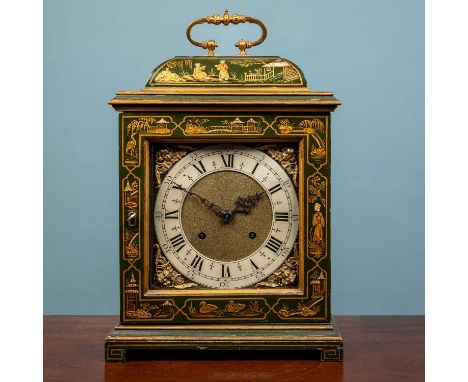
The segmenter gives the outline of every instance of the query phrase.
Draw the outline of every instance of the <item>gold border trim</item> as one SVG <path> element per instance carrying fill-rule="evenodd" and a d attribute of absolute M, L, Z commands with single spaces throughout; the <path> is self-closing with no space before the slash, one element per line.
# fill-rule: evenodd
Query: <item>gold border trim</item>
<path fill-rule="evenodd" d="M 143 297 L 154 297 L 170 295 L 178 296 L 179 295 L 183 295 L 189 297 L 196 297 L 205 296 L 209 299 L 209 296 L 224 295 L 229 292 L 230 299 L 232 297 L 246 295 L 271 295 L 282 294 L 286 296 L 294 296 L 303 295 L 304 291 L 298 288 L 289 288 L 259 289 L 254 289 L 202 289 L 194 290 L 190 289 L 178 290 L 165 290 L 147 289 L 144 293 Z M 225 300 L 228 299 L 226 296 Z"/>
<path fill-rule="evenodd" d="M 305 217 L 300 213 L 299 230 L 299 249 L 300 266 L 298 288 L 284 288 L 262 289 L 253 288 L 239 289 L 213 289 L 193 290 L 189 289 L 179 290 L 160 290 L 150 289 L 149 282 L 150 263 L 149 242 L 149 230 L 150 212 L 146 207 L 144 219 L 145 224 L 144 233 L 144 251 L 143 255 L 144 263 L 144 281 L 142 293 L 143 297 L 187 296 L 185 303 L 192 297 L 198 297 L 202 296 L 208 299 L 213 296 L 225 295 L 227 291 L 231 297 L 246 295 L 278 295 L 294 297 L 295 296 L 302 296 L 306 293 L 305 289 L 304 264 L 307 254 L 307 242 L 301 229 L 303 229 Z M 148 177 L 150 173 L 149 164 L 149 143 L 147 147 L 145 142 L 168 141 L 168 140 L 158 136 L 147 136 L 141 136 L 145 141 L 144 145 L 146 162 L 145 173 Z M 299 150 L 299 160 L 300 174 L 304 175 L 304 141 L 303 137 L 291 137 L 289 142 L 297 142 Z M 198 136 L 190 142 L 213 144 L 220 143 L 233 142 L 231 137 L 224 138 L 208 137 L 204 136 Z M 304 193 L 306 191 L 304 181 L 304 176 L 299 176 L 298 199 L 299 199 L 300 211 L 304 211 L 305 206 Z M 276 142 L 285 143 L 285 138 L 278 138 L 264 139 L 252 136 L 245 139 L 244 142 L 257 143 L 272 143 Z M 149 194 L 146 183 L 145 186 L 144 205 L 150 205 Z M 187 138 L 173 138 L 169 140 L 172 143 L 185 143 Z M 268 128 L 266 128 L 262 135 L 264 135 Z M 236 320 L 239 318 L 231 318 Z"/>
<path fill-rule="evenodd" d="M 333 330 L 333 324 L 277 324 L 273 325 L 257 324 L 232 325 L 228 324 L 197 324 L 183 325 L 185 324 L 177 325 L 160 325 L 156 323 L 151 325 L 117 325 L 113 328 L 116 330 L 169 330 L 173 329 L 178 330 L 188 329 L 193 330 L 269 330 Z"/>
<path fill-rule="evenodd" d="M 176 336 L 169 334 L 166 336 L 107 336 L 105 340 L 117 342 L 124 341 L 168 341 L 172 342 L 183 341 L 192 341 L 196 342 L 211 341 L 219 342 L 224 341 L 246 342 L 247 341 L 260 341 L 264 342 L 273 341 L 282 342 L 295 341 L 317 342 L 326 341 L 342 341 L 342 336 L 319 336 L 311 334 L 310 336 L 289 336 L 285 335 L 281 336 L 242 336 L 242 337 L 234 335 L 230 336 L 212 336 L 208 337 L 190 336 Z"/>
<path fill-rule="evenodd" d="M 116 95 L 168 95 L 191 94 L 195 95 L 202 94 L 231 95 L 298 95 L 321 96 L 333 96 L 334 92 L 317 92 L 305 87 L 298 87 L 282 88 L 280 89 L 276 87 L 266 88 L 255 87 L 249 88 L 233 88 L 221 87 L 203 88 L 183 87 L 179 88 L 157 87 L 146 87 L 142 89 L 133 91 L 129 90 L 116 91 Z"/>
<path fill-rule="evenodd" d="M 108 104 L 113 105 L 129 104 L 150 105 L 201 105 L 205 104 L 224 105 L 234 105 L 238 104 L 245 105 L 269 105 L 273 104 L 278 105 L 330 105 L 337 106 L 343 103 L 339 100 L 322 100 L 318 99 L 296 100 L 277 100 L 273 99 L 269 100 L 261 99 L 256 99 L 243 101 L 237 100 L 215 100 L 217 99 L 207 100 L 200 99 L 192 100 L 186 100 L 142 99 L 114 99 L 109 99 Z"/>

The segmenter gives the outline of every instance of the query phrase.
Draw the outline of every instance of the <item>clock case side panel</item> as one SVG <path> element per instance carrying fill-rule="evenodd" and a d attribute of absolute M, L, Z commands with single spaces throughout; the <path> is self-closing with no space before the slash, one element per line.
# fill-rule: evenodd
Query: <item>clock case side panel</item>
<path fill-rule="evenodd" d="M 148 151 L 149 140 L 183 139 L 188 143 L 196 139 L 207 142 L 226 139 L 238 142 L 255 137 L 241 134 L 218 134 L 200 137 L 187 135 L 180 125 L 187 113 L 163 112 L 125 112 L 120 115 L 120 238 L 121 243 L 120 270 L 121 323 L 128 324 L 158 323 L 163 324 L 205 323 L 220 322 L 217 318 L 213 320 L 188 320 L 183 311 L 192 296 L 149 296 L 145 294 L 149 283 L 149 276 L 145 269 L 145 261 L 149 261 L 144 251 L 149 251 L 150 242 L 145 239 L 152 228 L 145 218 L 151 206 L 145 204 L 148 199 L 144 194 L 151 194 L 149 181 L 150 173 L 149 158 L 145 156 Z M 325 312 L 318 317 L 311 316 L 308 312 L 296 314 L 300 306 L 307 302 L 307 298 L 301 297 L 290 298 L 281 295 L 265 300 L 265 296 L 251 296 L 267 302 L 268 315 L 257 321 L 252 319 L 244 320 L 225 320 L 226 323 L 246 322 L 279 323 L 330 323 L 330 266 L 329 245 L 330 241 L 329 230 L 330 222 L 329 209 L 329 160 L 330 156 L 329 129 L 329 113 L 311 113 L 306 115 L 291 114 L 292 118 L 301 119 L 321 118 L 326 122 L 326 146 L 328 161 L 316 169 L 311 162 L 302 176 L 305 180 L 312 174 L 318 174 L 327 179 L 326 238 L 326 247 L 325 254 L 318 262 L 306 256 L 308 267 L 319 264 L 326 274 L 326 295 L 324 308 Z M 290 134 L 281 132 L 274 127 L 278 116 L 274 114 L 263 114 L 253 111 L 249 114 L 263 115 L 268 124 L 267 131 L 263 136 L 265 143 L 274 140 L 307 140 L 306 154 L 309 158 L 310 145 L 309 134 L 302 131 L 294 131 Z M 153 130 L 147 120 L 159 121 L 160 117 L 169 122 L 165 129 Z M 308 193 L 304 191 L 303 195 L 305 208 L 308 212 L 307 233 L 303 236 L 308 236 L 311 207 L 307 198 Z M 283 317 L 279 314 L 282 302 L 290 303 L 287 309 L 292 311 L 291 315 Z M 130 227 L 129 221 L 131 212 L 137 212 L 136 226 Z M 131 197 L 136 191 L 137 199 Z M 306 275 L 305 284 L 310 281 Z M 126 117 L 132 122 L 125 122 Z M 132 314 L 128 314 L 129 306 Z"/>
<path fill-rule="evenodd" d="M 319 319 L 325 322 L 331 322 L 331 299 L 330 238 L 330 124 L 331 112 L 314 113 L 297 113 L 284 113 L 277 115 L 272 125 L 274 129 L 288 135 L 302 135 L 306 141 L 305 159 L 308 165 L 304 174 L 305 183 L 306 225 L 305 234 L 308 245 L 306 261 L 307 265 L 306 289 L 307 293 L 304 297 L 290 298 L 281 298 L 277 301 L 282 304 L 282 308 L 279 312 L 285 322 L 310 322 Z"/>
<path fill-rule="evenodd" d="M 161 298 L 145 299 L 144 293 L 147 283 L 144 264 L 148 243 L 145 239 L 147 237 L 148 223 L 145 219 L 144 211 L 148 208 L 145 203 L 145 194 L 148 194 L 147 169 L 147 151 L 148 144 L 146 137 L 155 134 L 152 130 L 155 120 L 151 115 L 136 117 L 121 113 L 119 123 L 119 137 L 120 155 L 119 159 L 120 177 L 119 181 L 120 217 L 120 323 L 138 322 L 150 320 L 163 321 L 171 321 L 177 313 L 177 309 L 171 297 Z M 163 132 L 169 137 L 176 126 L 168 115 L 157 114 L 162 118 L 166 119 L 170 128 L 165 128 Z"/>
<path fill-rule="evenodd" d="M 139 149 L 138 145 L 131 145 L 126 132 L 127 126 L 124 125 L 124 119 L 125 113 L 120 113 L 119 116 L 119 257 L 120 275 L 119 279 L 120 299 L 120 322 L 125 321 L 126 311 L 130 309 L 136 311 L 140 293 L 138 281 L 140 277 L 140 271 L 136 261 L 141 257 L 140 232 L 140 202 L 141 196 L 140 181 L 140 177 L 135 175 L 135 166 L 137 163 L 127 154 L 132 153 L 139 153 Z M 129 193 L 133 193 L 136 197 L 127 198 Z"/>

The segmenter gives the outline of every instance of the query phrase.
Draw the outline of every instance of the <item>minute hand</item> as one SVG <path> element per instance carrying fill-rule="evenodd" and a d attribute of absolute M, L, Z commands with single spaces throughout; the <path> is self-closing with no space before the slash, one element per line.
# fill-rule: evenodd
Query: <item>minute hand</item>
<path fill-rule="evenodd" d="M 202 202 L 204 204 L 216 214 L 217 216 L 222 217 L 222 215 L 223 209 L 219 206 L 205 198 L 198 194 L 189 190 L 188 190 L 177 184 L 173 186 L 175 188 L 185 192 L 190 195 L 194 196 L 200 199 Z"/>

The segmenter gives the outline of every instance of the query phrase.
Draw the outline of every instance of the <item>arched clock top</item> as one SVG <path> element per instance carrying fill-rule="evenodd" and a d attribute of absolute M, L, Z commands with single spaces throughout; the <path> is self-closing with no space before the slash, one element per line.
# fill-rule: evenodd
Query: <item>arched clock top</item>
<path fill-rule="evenodd" d="M 216 56 L 212 57 L 206 56 L 195 56 L 191 57 L 175 57 L 164 62 L 156 67 L 150 75 L 146 85 L 147 88 L 162 87 L 195 87 L 199 86 L 220 87 L 276 87 L 281 86 L 306 88 L 307 82 L 301 69 L 294 63 L 286 59 L 276 56 Z"/>

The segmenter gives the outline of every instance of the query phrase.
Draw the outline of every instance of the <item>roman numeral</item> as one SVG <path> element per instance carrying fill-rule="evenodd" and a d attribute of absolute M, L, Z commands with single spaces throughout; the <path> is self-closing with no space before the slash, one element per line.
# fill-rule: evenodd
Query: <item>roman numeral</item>
<path fill-rule="evenodd" d="M 203 263 L 203 259 L 200 256 L 196 255 L 192 261 L 190 265 L 193 268 L 198 269 L 199 272 L 201 272 L 202 267 Z"/>
<path fill-rule="evenodd" d="M 232 168 L 234 164 L 234 154 L 228 154 L 227 156 L 227 160 L 226 157 L 223 155 L 221 155 L 223 162 L 225 167 L 229 167 Z"/>
<path fill-rule="evenodd" d="M 272 236 L 271 236 L 267 244 L 266 245 L 267 248 L 276 253 L 279 249 L 281 247 L 282 243 L 281 241 Z"/>
<path fill-rule="evenodd" d="M 287 212 L 275 212 L 275 221 L 282 221 L 287 222 L 289 219 L 289 213 Z"/>
<path fill-rule="evenodd" d="M 206 171 L 206 169 L 203 164 L 202 161 L 198 161 L 198 167 L 196 163 L 193 164 L 193 168 L 194 166 L 196 170 L 201 174 L 205 173 Z"/>
<path fill-rule="evenodd" d="M 281 190 L 281 187 L 279 183 L 278 185 L 276 185 L 270 188 L 269 190 L 270 194 L 273 194 L 278 191 Z"/>
<path fill-rule="evenodd" d="M 256 270 L 259 268 L 253 261 L 254 260 L 250 259 L 250 262 L 253 268 Z"/>
<path fill-rule="evenodd" d="M 252 171 L 251 174 L 254 174 L 259 165 L 259 163 L 257 162 Z"/>
<path fill-rule="evenodd" d="M 179 210 L 174 210 L 176 211 L 173 211 L 165 213 L 165 219 L 178 219 L 178 214 Z"/>
<path fill-rule="evenodd" d="M 180 233 L 172 238 L 170 238 L 170 241 L 172 245 L 177 252 L 179 252 L 185 245 L 185 240 Z"/>
<path fill-rule="evenodd" d="M 221 270 L 221 274 L 223 278 L 226 277 L 231 277 L 230 270 L 229 271 L 229 266 L 222 264 L 221 267 L 222 267 Z"/>

